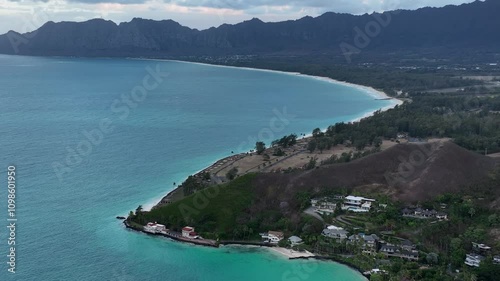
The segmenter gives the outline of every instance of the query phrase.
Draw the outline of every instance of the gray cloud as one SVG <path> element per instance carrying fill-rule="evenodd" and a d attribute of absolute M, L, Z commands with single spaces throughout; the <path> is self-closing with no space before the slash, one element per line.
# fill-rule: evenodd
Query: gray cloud
<path fill-rule="evenodd" d="M 198 7 L 209 7 L 209 8 L 241 10 L 245 11 L 250 10 L 261 10 L 261 8 L 283 6 L 288 6 L 290 10 L 313 9 L 324 11 L 329 11 L 351 13 L 355 14 L 368 13 L 375 11 L 382 11 L 398 9 L 413 9 L 421 7 L 430 6 L 437 7 L 449 4 L 460 4 L 474 1 L 472 0 L 249 0 L 163 0 L 164 3 L 169 3 L 191 8 Z M 146 2 L 148 0 L 68 0 L 66 1 L 77 3 L 85 3 L 89 4 L 104 3 L 137 4 Z M 23 1 L 21 0 L 10 0 L 13 1 Z M 49 0 L 38 0 L 41 1 L 51 1 Z"/>

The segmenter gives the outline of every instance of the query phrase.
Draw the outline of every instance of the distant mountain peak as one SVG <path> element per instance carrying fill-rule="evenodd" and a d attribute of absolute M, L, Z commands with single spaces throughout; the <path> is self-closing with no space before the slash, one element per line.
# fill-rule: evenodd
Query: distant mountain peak
<path fill-rule="evenodd" d="M 24 40 L 15 53 L 25 55 L 111 56 L 136 56 L 147 57 L 209 55 L 253 55 L 266 54 L 307 55 L 319 53 L 343 59 L 345 50 L 339 46 L 348 46 L 357 53 L 366 54 L 370 52 L 388 53 L 402 51 L 427 49 L 432 51 L 441 50 L 447 54 L 452 50 L 464 50 L 492 52 L 500 52 L 500 37 L 490 35 L 497 34 L 500 26 L 500 18 L 497 14 L 500 0 L 486 0 L 455 6 L 448 6 L 440 8 L 426 8 L 410 11 L 406 10 L 399 13 L 393 13 L 387 23 L 379 23 L 384 19 L 376 18 L 376 14 L 354 15 L 329 12 L 315 18 L 308 16 L 295 20 L 267 23 L 255 18 L 236 24 L 225 24 L 200 31 L 186 27 L 172 20 L 158 21 L 136 17 L 129 21 L 118 24 L 102 19 L 95 19 L 84 22 L 48 22 L 30 36 L 30 40 Z M 0 36 L 0 53 L 9 54 L 14 52 L 6 33 Z M 371 26 L 373 31 L 373 24 L 380 25 L 380 31 L 375 34 L 365 31 Z M 368 38 L 368 44 L 359 46 L 360 37 Z"/>

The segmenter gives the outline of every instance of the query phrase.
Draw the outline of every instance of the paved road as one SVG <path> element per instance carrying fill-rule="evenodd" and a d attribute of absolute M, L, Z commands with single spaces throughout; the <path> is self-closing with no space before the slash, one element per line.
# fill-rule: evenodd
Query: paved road
<path fill-rule="evenodd" d="M 342 215 L 340 215 L 336 217 L 336 221 L 337 220 L 347 225 L 352 226 L 353 226 L 352 223 L 349 222 L 344 220 L 343 218 L 344 216 Z"/>
<path fill-rule="evenodd" d="M 322 221 L 323 223 L 324 221 L 324 220 L 319 214 L 315 212 L 313 207 L 310 207 L 304 211 L 304 213 L 314 217 Z"/>

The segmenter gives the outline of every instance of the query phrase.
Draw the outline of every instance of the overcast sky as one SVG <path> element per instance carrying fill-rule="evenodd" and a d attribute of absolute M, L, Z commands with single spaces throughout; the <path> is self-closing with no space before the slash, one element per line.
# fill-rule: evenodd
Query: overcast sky
<path fill-rule="evenodd" d="M 111 20 L 118 23 L 130 20 L 135 17 L 154 19 L 172 19 L 182 24 L 193 28 L 204 29 L 214 26 L 216 27 L 224 23 L 235 23 L 257 17 L 265 21 L 277 21 L 300 18 L 307 15 L 316 16 L 328 11 L 359 14 L 398 9 L 414 9 L 427 6 L 439 7 L 449 4 L 459 4 L 473 2 L 473 0 L 0 0 L 0 35 L 12 29 L 21 32 L 32 31 L 48 21 L 82 21 L 94 18 L 102 18 Z"/>

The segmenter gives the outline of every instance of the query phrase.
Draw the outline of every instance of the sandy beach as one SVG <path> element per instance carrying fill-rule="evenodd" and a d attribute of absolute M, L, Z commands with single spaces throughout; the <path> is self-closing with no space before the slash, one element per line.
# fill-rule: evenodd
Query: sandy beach
<path fill-rule="evenodd" d="M 270 250 L 276 253 L 278 253 L 290 259 L 297 258 L 304 258 L 315 257 L 315 255 L 308 251 L 301 252 L 290 249 L 279 247 L 271 247 Z"/>
<path fill-rule="evenodd" d="M 382 108 L 360 114 L 361 116 L 344 122 L 358 122 L 363 119 L 371 116 L 377 111 L 386 111 L 398 105 L 404 104 L 402 100 L 390 97 L 382 91 L 367 86 L 359 85 L 326 77 L 307 75 L 302 73 L 244 67 L 220 65 L 206 63 L 175 60 L 157 59 L 142 59 L 130 58 L 135 60 L 158 61 L 174 62 L 203 65 L 226 68 L 244 69 L 249 70 L 284 74 L 287 75 L 299 76 L 319 80 L 338 85 L 342 85 L 359 89 L 364 93 L 378 100 L 390 100 L 391 104 Z M 260 165 L 256 165 L 256 162 L 248 157 L 257 157 L 249 151 L 238 154 L 234 154 L 217 160 L 214 163 L 194 174 L 194 176 L 201 176 L 202 173 L 208 172 L 222 178 L 228 170 L 236 166 L 240 167 L 239 175 L 250 172 L 271 171 L 270 167 L 265 169 L 261 169 Z M 301 153 L 306 151 L 303 149 L 297 152 L 295 147 L 294 151 L 289 151 L 289 153 L 293 153 L 296 157 L 289 156 L 284 159 L 279 157 L 270 157 L 273 162 L 273 166 L 278 170 L 293 166 L 295 168 L 299 167 L 303 161 L 308 162 L 310 157 L 302 157 Z M 158 197 L 144 205 L 144 210 L 148 211 L 155 207 L 169 202 L 176 198 L 176 191 L 178 191 L 178 186 L 174 186 L 176 187 L 166 195 Z M 338 149 L 333 149 L 324 153 L 310 155 L 321 161 L 327 159 L 326 155 L 339 155 L 344 152 L 349 152 L 349 150 L 341 147 Z M 305 133 L 303 138 L 300 138 L 302 144 L 306 143 L 312 135 L 311 133 Z M 323 132 L 328 128 L 321 128 Z M 283 159 L 285 163 L 280 163 Z M 313 129 L 314 125 L 312 125 L 311 130 Z"/>

